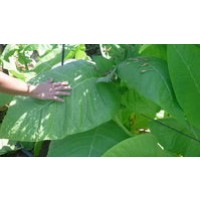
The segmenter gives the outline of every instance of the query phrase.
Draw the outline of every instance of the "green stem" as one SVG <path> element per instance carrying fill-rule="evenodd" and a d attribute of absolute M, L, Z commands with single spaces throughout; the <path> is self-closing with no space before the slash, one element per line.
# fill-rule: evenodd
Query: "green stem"
<path fill-rule="evenodd" d="M 125 132 L 127 134 L 132 137 L 133 135 L 122 123 L 117 116 L 116 118 L 115 116 L 114 120 Z"/>
<path fill-rule="evenodd" d="M 39 157 L 40 155 L 40 154 L 44 141 L 39 141 L 41 142 L 36 142 L 34 146 L 34 157 Z"/>

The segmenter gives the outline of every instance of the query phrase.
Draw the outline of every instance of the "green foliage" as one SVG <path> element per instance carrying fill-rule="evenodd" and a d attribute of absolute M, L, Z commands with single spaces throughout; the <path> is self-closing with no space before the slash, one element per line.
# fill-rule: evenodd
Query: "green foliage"
<path fill-rule="evenodd" d="M 200 124 L 199 121 L 200 117 L 200 113 L 198 112 L 200 109 L 200 66 L 200 49 L 194 45 L 168 45 L 168 58 L 169 70 L 174 89 L 175 90 L 178 101 L 184 111 L 188 119 L 192 124 L 198 128 L 200 128 Z"/>
<path fill-rule="evenodd" d="M 147 157 L 155 157 L 153 156 L 160 157 L 165 157 L 172 156 L 167 152 L 162 149 L 155 137 L 150 134 L 146 134 L 144 135 L 136 136 L 132 138 L 127 139 L 114 146 L 106 152 L 103 156 L 110 157 L 142 157 L 140 156 Z"/>
<path fill-rule="evenodd" d="M 121 104 L 128 108 L 132 113 L 143 114 L 144 114 L 148 115 L 153 116 L 159 111 L 160 107 L 158 106 L 150 100 L 149 100 L 142 96 L 137 92 L 133 89 L 129 90 L 127 90 L 121 97 Z"/>
<path fill-rule="evenodd" d="M 64 58 L 65 64 L 61 67 L 62 51 L 62 45 L 56 44 L 20 44 L 16 45 L 7 45 L 0 57 L 0 64 L 9 71 L 10 75 L 35 85 L 51 79 L 55 81 L 69 81 L 72 88 L 71 96 L 64 98 L 64 103 L 49 101 L 43 101 L 21 96 L 16 97 L 0 94 L 0 106 L 7 104 L 8 110 L 6 115 L 3 119 L 0 130 L 1 145 L 0 150 L 1 155 L 17 149 L 15 145 L 17 141 L 24 148 L 32 151 L 35 156 L 40 155 L 43 140 L 51 140 L 48 156 L 121 156 L 125 157 L 134 156 L 144 157 L 183 156 L 200 156 L 200 66 L 200 50 L 199 45 L 132 44 L 100 44 L 101 55 L 87 55 L 85 44 L 66 44 Z"/>
<path fill-rule="evenodd" d="M 131 57 L 134 57 L 138 55 L 138 46 L 131 44 L 126 45 L 122 44 L 102 44 L 100 45 L 102 56 L 113 61 L 116 65 L 117 64 Z"/>
<path fill-rule="evenodd" d="M 91 157 L 91 156 L 95 157 L 100 156 L 109 149 L 113 146 L 122 141 L 128 138 L 128 135 L 115 123 L 111 121 L 86 132 L 77 134 L 75 135 L 68 136 L 62 140 L 52 141 L 49 149 L 48 156 L 52 156 L 56 157 L 61 156 L 69 156 L 74 157 L 72 156 L 81 157 Z"/>
<path fill-rule="evenodd" d="M 29 52 L 32 51 L 36 50 L 37 49 L 39 45 L 30 45 L 20 44 L 18 45 L 7 45 L 3 53 L 3 58 L 6 59 L 4 60 L 9 62 L 10 57 L 14 55 L 18 58 L 18 60 L 21 64 L 25 65 L 26 69 L 28 69 L 27 66 L 28 64 L 32 62 L 32 58 L 31 60 Z"/>
<path fill-rule="evenodd" d="M 62 48 L 59 46 L 53 49 L 47 54 L 42 57 L 39 61 L 35 67 L 35 70 L 36 74 L 39 74 L 49 70 L 56 66 L 56 65 L 59 66 L 61 65 L 62 52 Z M 74 59 L 75 58 L 77 60 L 83 59 L 85 60 L 89 59 L 85 52 L 85 46 L 83 45 L 65 45 L 65 51 L 64 60 Z"/>
<path fill-rule="evenodd" d="M 137 58 L 127 60 L 123 62 L 118 65 L 118 72 L 119 76 L 125 83 L 130 89 L 134 89 L 142 96 L 157 104 L 159 106 L 164 109 L 171 114 L 179 118 L 183 118 L 183 113 L 181 109 L 176 100 L 173 89 L 171 84 L 167 66 L 166 62 L 160 59 L 152 57 L 135 57 Z"/>
<path fill-rule="evenodd" d="M 62 49 L 60 48 L 56 48 L 54 49 L 49 53 L 41 58 L 37 64 L 34 71 L 37 73 L 35 74 L 39 74 L 49 70 L 54 66 L 57 65 L 55 64 L 61 65 L 61 59 Z"/>
<path fill-rule="evenodd" d="M 113 84 L 97 83 L 97 75 L 95 65 L 86 61 L 75 61 L 46 72 L 36 77 L 29 82 L 35 84 L 46 81 L 52 77 L 55 81 L 63 81 L 68 80 L 73 88 L 72 95 L 69 97 L 65 97 L 65 102 L 64 104 L 56 102 L 36 100 L 29 97 L 16 97 L 12 102 L 1 128 L 0 135 L 3 138 L 8 138 L 14 140 L 28 141 L 32 142 L 36 141 L 61 139 L 69 135 L 89 130 L 107 121 L 111 120 L 117 111 L 119 106 L 118 98 L 118 92 Z"/>
<path fill-rule="evenodd" d="M 167 45 L 159 44 L 145 44 L 141 46 L 139 50 L 139 54 L 142 56 L 153 56 L 159 58 L 160 58 L 167 61 Z"/>
<path fill-rule="evenodd" d="M 114 64 L 113 60 L 104 58 L 105 57 L 99 56 L 93 56 L 92 58 L 93 60 L 96 64 L 96 68 L 99 74 L 102 75 L 106 74 L 107 73 L 114 68 Z"/>
<path fill-rule="evenodd" d="M 18 149 L 16 147 L 15 144 L 17 143 L 8 140 L 6 139 L 0 139 L 0 156 L 10 152 L 12 152 Z"/>
<path fill-rule="evenodd" d="M 151 122 L 150 126 L 152 134 L 156 136 L 160 144 L 167 150 L 171 152 L 175 153 L 180 156 L 200 156 L 200 143 L 190 138 L 185 136 L 185 135 L 191 136 L 192 137 L 196 139 L 200 138 L 200 134 L 196 135 L 193 129 L 186 126 L 185 127 L 176 120 L 172 119 L 164 119 L 152 122 Z M 182 133 L 186 135 L 177 134 L 177 130 L 178 131 Z"/>
<path fill-rule="evenodd" d="M 10 103 L 10 101 L 11 101 L 13 97 L 11 95 L 3 94 L 0 93 L 0 106 L 4 106 L 6 104 Z"/>
<path fill-rule="evenodd" d="M 9 44 L 11 45 L 7 45 L 3 52 L 1 56 L 2 56 L 5 61 L 9 62 L 9 58 L 14 54 L 17 48 L 17 45 L 15 45 Z"/>

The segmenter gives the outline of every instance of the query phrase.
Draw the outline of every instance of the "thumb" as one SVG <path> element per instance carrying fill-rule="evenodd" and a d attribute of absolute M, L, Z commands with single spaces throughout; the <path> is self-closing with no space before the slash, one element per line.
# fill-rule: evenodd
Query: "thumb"
<path fill-rule="evenodd" d="M 53 78 L 52 78 L 48 80 L 47 83 L 53 83 L 54 82 Z"/>

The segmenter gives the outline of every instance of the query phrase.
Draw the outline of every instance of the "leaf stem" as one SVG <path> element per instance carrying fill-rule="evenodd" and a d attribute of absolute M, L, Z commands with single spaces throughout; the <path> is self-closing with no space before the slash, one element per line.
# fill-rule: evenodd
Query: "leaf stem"
<path fill-rule="evenodd" d="M 36 157 L 40 156 L 40 154 L 43 144 L 44 141 L 39 141 L 41 142 L 36 142 L 34 146 L 34 157 Z"/>
<path fill-rule="evenodd" d="M 133 135 L 122 123 L 117 116 L 113 119 L 123 130 L 124 130 L 126 134 L 132 137 Z"/>

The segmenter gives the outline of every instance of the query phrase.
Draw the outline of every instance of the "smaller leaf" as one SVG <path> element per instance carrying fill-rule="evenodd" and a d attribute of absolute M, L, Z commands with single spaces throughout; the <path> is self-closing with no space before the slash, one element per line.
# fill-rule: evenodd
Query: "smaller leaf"
<path fill-rule="evenodd" d="M 200 156 L 200 142 L 194 141 L 194 140 L 183 135 L 183 134 L 187 135 L 196 139 L 198 139 L 198 132 L 197 132 L 190 127 L 184 126 L 177 121 L 177 120 L 173 119 L 169 118 L 171 119 L 164 119 L 156 121 L 152 121 L 150 124 L 151 133 L 156 136 L 156 137 L 161 145 L 167 150 L 177 154 L 177 155 L 188 156 Z"/>
<path fill-rule="evenodd" d="M 100 82 L 108 83 L 113 81 L 111 80 L 113 80 L 115 75 L 116 69 L 113 69 L 113 70 L 106 75 L 106 76 L 98 78 L 97 81 L 97 83 L 102 83 Z"/>
<path fill-rule="evenodd" d="M 115 44 L 101 44 L 100 47 L 102 56 L 107 59 L 111 59 L 115 64 L 122 62 L 125 58 L 125 51 L 124 49 L 119 46 L 121 45 Z"/>
<path fill-rule="evenodd" d="M 139 51 L 140 55 L 145 56 L 152 56 L 163 59 L 163 60 L 167 60 L 167 45 L 163 44 L 146 44 L 142 45 L 142 46 Z"/>
<path fill-rule="evenodd" d="M 49 149 L 48 156 L 57 156 L 55 157 L 62 156 L 82 156 L 86 157 L 87 156 L 100 156 L 106 151 L 114 145 L 123 140 L 128 138 L 128 135 L 115 123 L 111 121 L 111 122 L 106 123 L 92 130 L 74 135 L 68 136 L 65 139 L 56 141 L 52 141 Z"/>
<path fill-rule="evenodd" d="M 168 112 L 172 115 L 184 121 L 185 120 L 183 112 L 178 103 L 175 96 L 170 79 L 168 71 L 167 64 L 165 61 L 158 58 L 150 57 L 136 57 L 138 58 L 129 59 L 123 62 L 118 65 L 118 74 L 121 79 L 128 87 L 128 88 L 136 90 L 140 95 L 149 100 L 153 102 Z"/>
<path fill-rule="evenodd" d="M 49 70 L 54 66 L 57 64 L 61 65 L 61 48 L 57 48 L 55 49 L 54 49 L 49 53 L 40 59 L 40 60 L 35 67 L 35 70 L 34 71 L 38 74 L 42 73 Z"/>
<path fill-rule="evenodd" d="M 8 46 L 7 44 L 3 52 L 2 56 L 5 61 L 9 62 L 9 58 L 13 55 L 18 48 L 18 46 L 17 45 L 9 44 Z"/>
<path fill-rule="evenodd" d="M 27 45 L 24 49 L 24 51 L 33 51 L 38 49 L 40 45 L 38 44 L 31 44 Z"/>
<path fill-rule="evenodd" d="M 79 60 L 80 59 L 87 59 L 87 53 L 86 55 L 85 51 L 82 50 L 78 50 L 75 54 L 75 59 Z"/>
<path fill-rule="evenodd" d="M 99 56 L 93 56 L 92 59 L 96 64 L 97 71 L 98 71 L 100 75 L 101 73 L 101 75 L 113 69 L 114 68 L 114 64 L 112 60 L 104 58 L 105 57 Z"/>
<path fill-rule="evenodd" d="M 114 146 L 106 152 L 103 156 L 108 157 L 168 157 L 172 156 L 172 155 L 162 149 L 162 148 L 154 136 L 150 134 L 143 134 L 145 135 L 141 135 L 130 138 L 125 140 Z"/>

